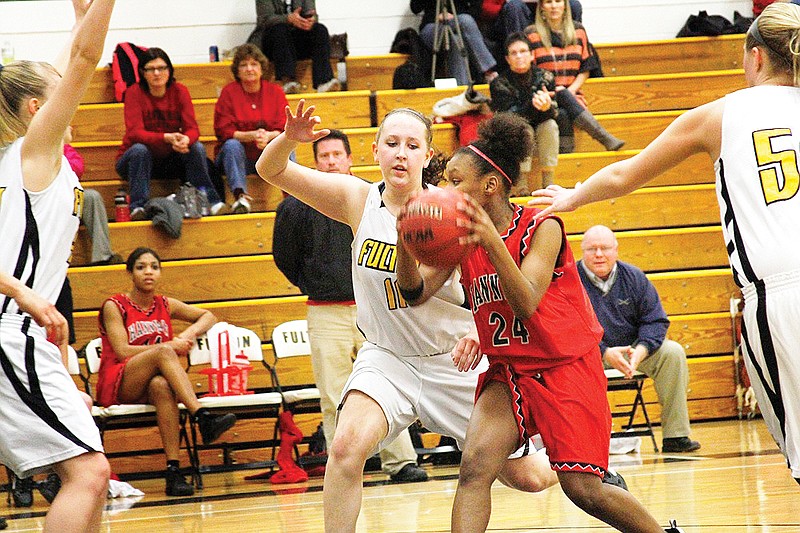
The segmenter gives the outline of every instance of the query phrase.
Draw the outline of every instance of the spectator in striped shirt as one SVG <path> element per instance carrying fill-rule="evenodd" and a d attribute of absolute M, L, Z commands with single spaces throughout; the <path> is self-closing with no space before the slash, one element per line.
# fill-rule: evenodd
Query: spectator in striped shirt
<path fill-rule="evenodd" d="M 526 29 L 526 33 L 533 45 L 534 63 L 541 68 L 553 72 L 556 77 L 556 89 L 555 98 L 563 119 L 568 118 L 570 123 L 584 130 L 608 150 L 618 150 L 624 145 L 624 141 L 617 138 L 603 128 L 588 109 L 580 90 L 592 69 L 599 65 L 597 58 L 590 50 L 588 38 L 582 24 L 573 22 L 570 4 L 564 0 L 542 0 L 537 4 L 535 23 Z M 571 152 L 575 143 L 562 142 L 562 152 Z M 560 124 L 562 137 L 566 137 L 571 127 Z"/>

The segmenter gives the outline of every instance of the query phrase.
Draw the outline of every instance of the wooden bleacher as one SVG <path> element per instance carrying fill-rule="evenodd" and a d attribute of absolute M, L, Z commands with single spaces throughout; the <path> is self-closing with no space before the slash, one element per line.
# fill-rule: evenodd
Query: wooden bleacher
<path fill-rule="evenodd" d="M 728 298 L 735 290 L 722 241 L 710 162 L 706 156 L 694 156 L 630 195 L 562 215 L 572 247 L 579 254 L 580 233 L 600 222 L 619 232 L 620 258 L 642 267 L 658 289 L 671 322 L 669 337 L 683 344 L 689 357 L 690 379 L 689 408 L 692 421 L 736 416 L 731 335 Z M 140 244 L 155 247 L 164 259 L 162 292 L 213 311 L 219 318 L 254 330 L 261 336 L 267 361 L 272 357 L 269 336 L 276 323 L 305 317 L 305 297 L 280 274 L 271 257 L 274 209 L 282 198 L 280 191 L 251 175 L 247 186 L 256 199 L 254 213 L 185 221 L 180 240 L 166 238 L 148 222 L 111 223 L 111 244 L 124 256 Z M 588 80 L 584 89 L 591 108 L 605 128 L 628 142 L 622 152 L 605 152 L 581 130 L 576 132 L 576 153 L 560 156 L 556 182 L 569 187 L 610 163 L 636 154 L 682 112 L 745 85 L 740 69 L 742 36 L 596 45 L 608 78 Z M 378 121 L 391 107 L 408 106 L 429 114 L 434 102 L 464 89 L 396 91 L 390 89 L 393 70 L 406 59 L 403 55 L 347 57 L 348 92 L 288 96 L 292 106 L 302 97 L 315 104 L 326 126 L 342 128 L 350 135 L 356 174 L 374 182 L 381 177 L 370 152 Z M 114 103 L 109 68 L 97 70 L 74 122 L 74 143 L 86 160 L 85 186 L 100 190 L 112 214 L 114 193 L 126 184 L 114 172 L 114 161 L 123 133 L 122 104 Z M 70 272 L 76 311 L 74 315 L 78 348 L 97 335 L 97 311 L 105 297 L 130 285 L 124 266 L 88 266 L 90 245 L 83 228 L 77 238 Z M 222 87 L 232 80 L 229 63 L 176 65 L 176 77 L 191 89 L 202 137 L 209 152 L 213 152 L 213 104 Z M 281 384 L 300 385 L 314 382 L 308 359 L 298 358 L 280 366 Z M 106 444 L 115 450 L 136 449 L 138 441 L 158 439 L 154 430 L 133 430 L 123 438 L 114 434 Z M 457 147 L 456 129 L 450 124 L 436 125 L 433 143 L 446 154 Z M 273 429 L 251 421 L 238 425 L 229 438 L 241 442 Z M 114 472 L 130 472 L 160 461 L 138 456 L 114 461 Z M 650 381 L 644 393 L 652 419 L 658 423 L 661 413 Z M 165 196 L 177 188 L 177 180 L 153 180 L 153 196 Z M 263 460 L 266 450 L 236 451 L 236 461 Z M 313 432 L 320 418 L 306 415 L 297 420 L 305 433 Z M 254 372 L 249 380 L 256 388 L 269 386 L 267 374 Z M 312 164 L 311 147 L 302 145 L 297 152 L 299 163 Z M 202 394 L 206 380 L 192 369 L 192 381 Z M 301 80 L 310 86 L 308 65 L 301 62 Z M 219 460 L 208 450 L 202 461 L 207 465 Z M 625 401 L 611 394 L 611 402 Z M 487 85 L 476 87 L 487 94 Z"/>

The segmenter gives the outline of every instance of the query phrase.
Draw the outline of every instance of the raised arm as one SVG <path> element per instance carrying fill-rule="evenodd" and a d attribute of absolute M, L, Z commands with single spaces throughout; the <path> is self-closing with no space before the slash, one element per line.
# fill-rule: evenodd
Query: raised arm
<path fill-rule="evenodd" d="M 722 114 L 724 107 L 724 100 L 720 99 L 687 112 L 676 119 L 653 141 L 638 154 L 628 159 L 617 162 L 603 168 L 573 189 L 567 189 L 554 185 L 533 192 L 529 205 L 548 205 L 536 217 L 541 218 L 553 212 L 571 211 L 583 205 L 601 200 L 617 197 L 628 193 L 640 187 L 694 154 L 702 152 L 708 153 L 713 161 L 718 159 L 720 151 Z"/>
<path fill-rule="evenodd" d="M 355 230 L 359 224 L 370 185 L 356 176 L 321 172 L 289 161 L 290 154 L 303 142 L 311 142 L 324 137 L 330 132 L 326 129 L 313 130 L 321 121 L 319 117 L 313 115 L 314 105 L 304 109 L 305 104 L 304 100 L 300 100 L 295 114 L 286 106 L 286 130 L 268 144 L 257 161 L 256 170 L 265 181 L 282 189 L 301 201 L 327 216 L 349 225 Z"/>
<path fill-rule="evenodd" d="M 33 115 L 21 149 L 24 185 L 27 189 L 34 192 L 43 190 L 51 183 L 59 171 L 62 157 L 62 140 L 66 129 L 71 121 L 101 57 L 110 19 L 115 0 L 73 0 L 77 23 L 66 69 L 61 80 L 53 73 L 54 86 L 43 100 L 29 99 L 30 111 Z"/>

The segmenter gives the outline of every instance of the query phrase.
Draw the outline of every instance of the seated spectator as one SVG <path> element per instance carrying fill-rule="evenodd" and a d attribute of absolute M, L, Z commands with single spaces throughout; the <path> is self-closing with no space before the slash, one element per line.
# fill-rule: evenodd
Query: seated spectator
<path fill-rule="evenodd" d="M 536 2 L 523 0 L 483 0 L 482 7 L 482 21 L 486 27 L 485 34 L 491 40 L 503 42 L 513 33 L 522 32 L 535 22 Z M 573 21 L 582 22 L 582 7 L 579 0 L 569 0 L 569 3 Z"/>
<path fill-rule="evenodd" d="M 147 52 L 147 58 L 139 63 L 140 82 L 129 87 L 125 94 L 124 108 L 125 126 L 125 135 L 117 157 L 116 170 L 121 177 L 129 181 L 131 201 L 131 220 L 141 220 L 145 219 L 144 206 L 150 198 L 150 180 L 154 177 L 183 177 L 208 196 L 212 215 L 226 214 L 231 210 L 222 200 L 212 184 L 209 173 L 205 147 L 198 141 L 199 131 L 190 94 L 187 87 L 175 80 L 173 66 L 166 52 L 159 48 L 149 48 Z"/>
<path fill-rule="evenodd" d="M 531 44 L 523 32 L 511 35 L 505 42 L 506 60 L 509 65 L 509 71 L 501 74 L 490 84 L 491 106 L 494 111 L 508 111 L 520 115 L 533 127 L 536 148 L 538 155 L 543 188 L 553 183 L 555 168 L 558 162 L 559 140 L 559 130 L 555 120 L 557 111 L 549 93 L 555 89 L 555 77 L 551 72 L 538 68 L 532 64 Z M 517 194 L 527 194 L 537 187 L 529 183 L 526 191 L 516 191 Z"/>
<path fill-rule="evenodd" d="M 574 148 L 571 138 L 572 123 L 584 130 L 608 150 L 620 150 L 625 143 L 611 134 L 602 127 L 588 109 L 580 89 L 592 70 L 598 65 L 597 57 L 591 53 L 586 32 L 581 24 L 572 22 L 570 5 L 563 0 L 542 0 L 537 4 L 535 25 L 527 28 L 526 32 L 533 45 L 534 60 L 538 67 L 552 71 L 556 76 L 556 88 L 555 99 L 564 118 L 569 118 L 569 122 L 560 124 L 562 139 L 562 152 L 571 152 Z M 576 98 L 569 98 L 568 92 Z"/>
<path fill-rule="evenodd" d="M 330 62 L 330 36 L 327 28 L 318 22 L 315 0 L 291 0 L 291 10 L 286 0 L 256 0 L 257 24 L 247 42 L 258 46 L 274 64 L 276 81 L 282 83 L 285 94 L 301 93 L 302 87 L 296 76 L 297 59 L 312 59 L 312 80 L 313 86 L 318 92 L 341 91 L 341 83 L 334 77 Z"/>
<path fill-rule="evenodd" d="M 600 346 L 605 368 L 615 368 L 628 378 L 637 370 L 652 378 L 661 408 L 662 438 L 662 451 L 671 453 L 696 451 L 701 444 L 689 438 L 690 426 L 687 405 L 687 393 L 689 377 L 685 351 L 679 343 L 665 338 L 669 322 L 655 288 L 639 268 L 618 260 L 618 243 L 612 231 L 599 224 L 586 231 L 581 244 L 583 255 L 578 268 L 582 281 L 605 333 Z"/>
<path fill-rule="evenodd" d="M 188 496 L 194 493 L 192 485 L 187 483 L 179 468 L 180 432 L 178 402 L 182 402 L 198 425 L 204 445 L 209 444 L 234 425 L 236 418 L 233 414 L 214 416 L 200 404 L 179 356 L 186 356 L 192 347 L 196 337 L 208 330 L 217 320 L 212 313 L 156 293 L 157 286 L 161 275 L 161 262 L 156 252 L 148 248 L 137 248 L 127 257 L 126 268 L 132 279 L 132 288 L 126 293 L 116 294 L 105 301 L 98 316 L 102 347 L 97 386 L 97 403 L 106 406 L 123 403 L 134 404 L 148 403 L 155 406 L 159 429 L 166 457 L 166 494 L 172 496 Z M 190 322 L 189 328 L 173 337 L 172 319 Z"/>
<path fill-rule="evenodd" d="M 113 252 L 110 243 L 108 224 L 108 216 L 102 196 L 96 189 L 84 188 L 84 200 L 81 221 L 84 225 L 92 242 L 91 261 L 92 265 L 118 264 L 123 262 L 122 257 Z M 72 140 L 72 127 L 68 126 L 64 139 L 64 153 L 72 169 L 80 181 L 85 169 L 84 160 L 78 151 L 69 144 Z"/>
<path fill-rule="evenodd" d="M 454 4 L 457 14 L 449 13 L 441 16 L 442 29 L 446 26 L 452 29 L 455 36 L 455 21 L 456 15 L 460 27 L 462 36 L 466 43 L 461 44 L 466 47 L 469 56 L 475 61 L 487 84 L 497 76 L 495 60 L 485 43 L 477 24 L 481 6 L 479 0 L 455 0 Z M 423 41 L 428 48 L 434 50 L 434 35 L 436 27 L 436 0 L 410 0 L 411 11 L 415 14 L 423 13 L 419 32 Z M 459 52 L 458 43 L 451 41 L 449 51 L 440 48 L 437 58 L 446 54 L 450 75 L 456 79 L 459 85 L 469 85 L 469 59 L 462 56 Z"/>
<path fill-rule="evenodd" d="M 231 67 L 235 81 L 224 87 L 215 105 L 214 128 L 218 139 L 216 163 L 226 176 L 235 200 L 232 206 L 233 213 L 250 213 L 252 198 L 247 194 L 246 183 L 247 174 L 255 173 L 255 163 L 266 145 L 283 131 L 287 101 L 284 93 L 279 85 L 266 81 L 267 58 L 254 44 L 244 44 L 235 50 Z"/>

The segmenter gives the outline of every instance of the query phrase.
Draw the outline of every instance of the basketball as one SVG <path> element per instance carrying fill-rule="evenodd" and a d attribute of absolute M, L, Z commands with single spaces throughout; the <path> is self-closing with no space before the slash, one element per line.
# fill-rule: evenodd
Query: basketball
<path fill-rule="evenodd" d="M 466 196 L 457 190 L 432 187 L 423 191 L 407 203 L 399 220 L 399 237 L 412 256 L 421 263 L 440 268 L 452 268 L 458 265 L 462 259 L 474 250 L 475 245 L 461 245 L 458 238 L 468 234 L 467 228 L 457 226 L 457 221 L 467 217 L 456 208 L 459 201 Z"/>

